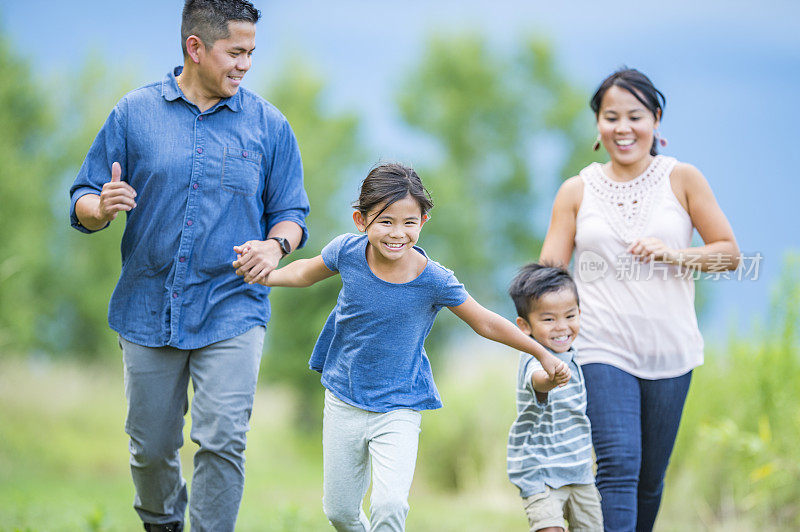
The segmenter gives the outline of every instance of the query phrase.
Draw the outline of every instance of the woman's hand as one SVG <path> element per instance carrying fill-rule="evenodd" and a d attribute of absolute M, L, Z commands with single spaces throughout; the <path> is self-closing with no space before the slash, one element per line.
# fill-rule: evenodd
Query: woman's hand
<path fill-rule="evenodd" d="M 646 237 L 635 240 L 627 249 L 627 252 L 637 256 L 645 262 L 654 261 L 676 264 L 678 261 L 678 255 L 677 251 L 665 245 L 662 240 L 655 237 Z"/>

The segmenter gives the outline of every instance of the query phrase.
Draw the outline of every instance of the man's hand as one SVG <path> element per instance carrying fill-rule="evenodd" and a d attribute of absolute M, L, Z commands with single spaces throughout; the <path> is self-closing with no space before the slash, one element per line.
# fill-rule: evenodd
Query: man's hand
<path fill-rule="evenodd" d="M 98 220 L 107 223 L 115 219 L 117 215 L 120 211 L 129 211 L 136 207 L 135 197 L 137 196 L 136 191 L 127 183 L 121 181 L 121 165 L 117 162 L 112 163 L 111 181 L 103 185 L 100 196 L 98 208 Z"/>
<path fill-rule="evenodd" d="M 134 199 L 137 195 L 136 191 L 127 183 L 121 181 L 121 168 L 119 162 L 113 162 L 111 173 L 111 181 L 104 184 L 100 194 L 86 194 L 79 198 L 75 206 L 75 213 L 82 226 L 93 231 L 101 229 L 115 219 L 119 211 L 129 211 L 136 207 L 136 203 Z"/>
<path fill-rule="evenodd" d="M 236 275 L 243 276 L 245 281 L 249 284 L 259 283 L 266 278 L 268 274 L 276 268 L 283 255 L 282 251 L 277 241 L 270 239 L 265 241 L 251 240 L 233 248 L 237 255 L 237 259 L 231 264 L 236 270 Z"/>

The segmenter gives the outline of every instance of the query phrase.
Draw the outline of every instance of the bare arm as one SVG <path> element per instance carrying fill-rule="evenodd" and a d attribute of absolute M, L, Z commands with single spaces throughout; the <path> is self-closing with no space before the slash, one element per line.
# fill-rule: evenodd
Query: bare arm
<path fill-rule="evenodd" d="M 548 375 L 554 375 L 558 385 L 568 382 L 570 374 L 566 365 L 551 354 L 531 337 L 526 335 L 517 327 L 509 321 L 480 305 L 472 297 L 468 297 L 466 301 L 460 305 L 453 307 L 448 307 L 454 314 L 464 321 L 478 334 L 484 337 L 532 355 L 541 363 L 543 368 Z"/>
<path fill-rule="evenodd" d="M 307 287 L 338 273 L 327 268 L 324 263 L 322 256 L 318 256 L 308 259 L 299 259 L 281 268 L 271 271 L 266 277 L 262 279 L 261 283 L 268 286 L 299 287 Z"/>
<path fill-rule="evenodd" d="M 576 228 L 576 218 L 583 194 L 583 183 L 580 177 L 576 176 L 565 181 L 561 186 L 554 201 L 550 224 L 543 245 L 539 261 L 557 264 L 568 267 L 574 248 L 574 243 Z"/>
<path fill-rule="evenodd" d="M 709 184 L 700 171 L 688 164 L 680 164 L 673 172 L 672 178 L 675 182 L 673 188 L 678 198 L 687 210 L 693 225 L 697 230 L 704 242 L 703 246 L 691 247 L 683 249 L 670 249 L 659 239 L 651 237 L 636 240 L 629 248 L 629 252 L 647 260 L 654 260 L 706 271 L 718 271 L 735 269 L 738 265 L 740 252 L 731 226 L 716 200 Z"/>

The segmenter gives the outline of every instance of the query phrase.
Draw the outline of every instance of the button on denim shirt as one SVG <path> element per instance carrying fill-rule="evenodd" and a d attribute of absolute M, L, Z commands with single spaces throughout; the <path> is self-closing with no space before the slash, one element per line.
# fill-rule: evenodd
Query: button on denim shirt
<path fill-rule="evenodd" d="M 183 67 L 177 67 L 162 80 L 140 88 L 124 96 L 115 106 L 92 145 L 71 189 L 71 224 L 78 230 L 89 233 L 76 217 L 75 202 L 85 194 L 99 194 L 104 183 L 110 181 L 112 162 L 121 163 L 123 179 L 137 191 L 136 207 L 128 212 L 121 244 L 122 265 L 120 277 L 109 304 L 109 326 L 127 340 L 148 347 L 170 346 L 182 349 L 194 349 L 238 335 L 269 320 L 268 288 L 262 285 L 247 285 L 230 264 L 236 259 L 233 247 L 249 240 L 264 240 L 272 227 L 280 221 L 293 221 L 303 228 L 302 246 L 308 236 L 304 221 L 309 211 L 298 145 L 289 124 L 276 108 L 245 88 L 203 112 L 183 97 L 175 79 Z"/>

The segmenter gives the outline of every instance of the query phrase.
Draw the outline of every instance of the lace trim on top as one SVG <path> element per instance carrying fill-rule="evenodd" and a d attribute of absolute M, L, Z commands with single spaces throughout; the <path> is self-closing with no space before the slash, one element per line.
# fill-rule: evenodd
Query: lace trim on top
<path fill-rule="evenodd" d="M 669 175 L 677 162 L 675 158 L 657 155 L 643 173 L 631 180 L 623 182 L 614 181 L 605 175 L 599 163 L 593 163 L 579 173 L 590 191 L 596 196 L 609 224 L 623 241 L 629 244 L 641 236 L 651 217 L 652 213 L 663 198 L 663 182 Z"/>

